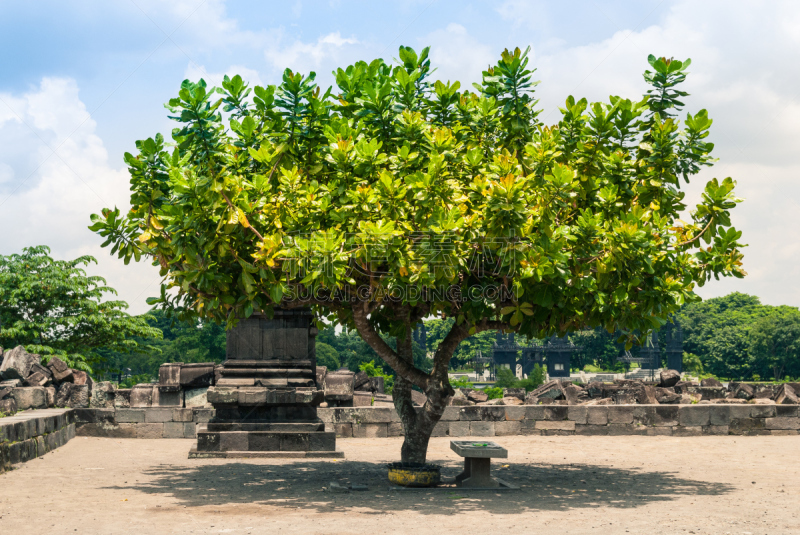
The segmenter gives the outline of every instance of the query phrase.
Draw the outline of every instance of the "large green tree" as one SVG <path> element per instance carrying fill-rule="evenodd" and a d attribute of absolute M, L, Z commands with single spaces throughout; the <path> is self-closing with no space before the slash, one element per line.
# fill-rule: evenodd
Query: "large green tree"
<path fill-rule="evenodd" d="M 132 316 L 125 312 L 128 306 L 123 300 L 104 300 L 107 295 L 116 295 L 116 290 L 106 285 L 106 280 L 98 276 L 87 276 L 83 268 L 96 260 L 90 256 L 82 256 L 73 260 L 55 260 L 49 256 L 50 250 L 45 246 L 24 248 L 22 254 L 0 255 L 0 345 L 7 348 L 23 345 L 28 351 L 44 355 L 45 361 L 52 355 L 57 355 L 73 367 L 90 372 L 105 359 L 101 351 L 127 352 L 138 348 L 136 337 L 161 338 L 161 331 L 150 326 L 144 316 Z"/>
<path fill-rule="evenodd" d="M 167 106 L 180 126 L 171 133 L 175 146 L 169 149 L 161 135 L 137 142 L 138 155 L 126 154 L 132 188 L 131 210 L 105 209 L 91 225 L 125 260 L 147 256 L 161 266 L 164 281 L 158 302 L 188 315 L 200 315 L 228 322 L 276 307 L 311 307 L 319 317 L 355 330 L 397 375 L 393 395 L 406 434 L 401 453 L 403 461 L 425 462 L 429 437 L 453 392 L 447 374 L 449 361 L 462 339 L 485 330 L 503 329 L 533 338 L 589 327 L 624 330 L 629 341 L 662 325 L 692 294 L 694 287 L 718 276 L 742 276 L 739 232 L 731 227 L 730 210 L 737 204 L 731 178 L 709 180 L 687 224 L 678 219 L 687 209 L 680 185 L 712 162 L 707 138 L 711 121 L 705 109 L 678 120 L 685 93 L 677 89 L 690 62 L 651 57 L 645 98 L 634 100 L 613 96 L 605 103 L 567 97 L 559 122 L 549 125 L 539 122 L 528 51 L 505 51 L 473 90 L 463 90 L 458 82 L 431 81 L 428 53 L 400 47 L 398 65 L 360 62 L 335 71 L 336 87 L 321 91 L 314 76 L 286 70 L 279 85 L 249 87 L 240 77 L 226 78 L 217 90 L 187 80 Z M 432 316 L 456 319 L 434 353 L 430 372 L 414 364 L 412 331 L 421 319 Z M 420 412 L 411 404 L 412 384 L 428 395 Z"/>

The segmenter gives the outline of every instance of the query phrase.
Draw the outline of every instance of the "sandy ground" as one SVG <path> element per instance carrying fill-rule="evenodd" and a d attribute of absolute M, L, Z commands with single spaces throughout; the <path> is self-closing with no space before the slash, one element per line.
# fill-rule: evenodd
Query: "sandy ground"
<path fill-rule="evenodd" d="M 800 533 L 800 437 L 531 437 L 498 437 L 496 441 L 509 449 L 509 460 L 492 464 L 498 476 L 521 487 L 520 491 L 389 491 L 384 462 L 397 460 L 401 439 L 340 439 L 337 446 L 346 453 L 346 460 L 187 460 L 191 440 L 127 440 L 78 437 L 59 449 L 0 476 L 0 534 L 67 533 L 127 533 L 146 534 L 179 533 L 307 533 L 328 535 L 350 533 L 546 533 L 763 534 Z M 443 473 L 451 477 L 460 471 L 461 461 L 450 449 L 447 438 L 434 438 L 428 459 L 443 465 Z M 325 491 L 331 481 L 368 484 L 369 491 L 342 494 Z"/>

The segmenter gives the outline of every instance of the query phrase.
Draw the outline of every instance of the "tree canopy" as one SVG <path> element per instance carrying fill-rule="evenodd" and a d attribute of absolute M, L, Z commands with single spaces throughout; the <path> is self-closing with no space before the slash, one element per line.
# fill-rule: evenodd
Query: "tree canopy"
<path fill-rule="evenodd" d="M 796 307 L 762 305 L 758 297 L 735 292 L 726 296 L 689 304 L 681 311 L 679 318 L 683 329 L 685 350 L 699 357 L 705 371 L 720 377 L 739 379 L 751 379 L 754 375 L 764 378 L 781 379 L 784 374 L 794 377 L 800 377 L 800 311 Z"/>
<path fill-rule="evenodd" d="M 241 77 L 225 78 L 220 89 L 187 80 L 167 107 L 178 124 L 170 150 L 161 134 L 136 143 L 138 154 L 125 154 L 131 177 L 131 210 L 125 214 L 110 208 L 93 217 L 92 226 L 124 261 L 147 256 L 162 267 L 162 295 L 152 301 L 181 312 L 229 322 L 277 307 L 311 306 L 319 317 L 354 329 L 399 376 L 393 392 L 404 423 L 432 429 L 450 392 L 446 369 L 458 342 L 477 332 L 500 328 L 539 338 L 592 326 L 623 331 L 629 345 L 664 322 L 693 296 L 694 287 L 718 276 L 742 276 L 740 233 L 731 226 L 730 211 L 737 203 L 732 178 L 709 180 L 687 223 L 680 220 L 687 207 L 680 184 L 711 163 L 710 120 L 705 109 L 678 119 L 686 93 L 676 89 L 691 62 L 652 57 L 644 77 L 650 88 L 642 100 L 611 96 L 607 103 L 567 97 L 558 124 L 544 125 L 538 118 L 528 51 L 506 50 L 472 90 L 463 90 L 458 81 L 432 81 L 428 52 L 401 47 L 397 66 L 378 59 L 335 70 L 336 87 L 321 91 L 314 76 L 286 70 L 279 85 L 250 87 Z M 456 319 L 435 353 L 431 373 L 414 366 L 411 330 L 422 318 L 433 316 Z M 428 404 L 419 419 L 405 399 L 412 383 L 428 393 Z M 394 347 L 384 337 L 398 339 Z"/>
<path fill-rule="evenodd" d="M 82 256 L 73 260 L 55 260 L 49 256 L 50 250 L 45 246 L 24 248 L 22 254 L 0 255 L 0 345 L 7 348 L 23 345 L 28 351 L 44 355 L 46 360 L 51 355 L 57 355 L 73 367 L 91 372 L 93 367 L 103 360 L 102 350 L 127 352 L 138 348 L 136 337 L 161 338 L 161 331 L 148 325 L 145 317 L 130 315 L 124 311 L 129 306 L 122 300 L 103 300 L 106 295 L 116 295 L 116 290 L 106 285 L 106 280 L 98 276 L 87 276 L 83 268 L 96 260 L 90 256 Z"/>

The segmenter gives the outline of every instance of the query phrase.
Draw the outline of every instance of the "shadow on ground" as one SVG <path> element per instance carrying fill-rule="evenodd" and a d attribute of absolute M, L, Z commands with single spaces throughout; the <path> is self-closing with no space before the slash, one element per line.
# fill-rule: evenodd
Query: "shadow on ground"
<path fill-rule="evenodd" d="M 119 490 L 131 490 L 178 499 L 177 505 L 190 507 L 259 504 L 322 512 L 346 511 L 357 507 L 361 513 L 381 514 L 401 510 L 412 510 L 425 514 L 443 514 L 443 504 L 448 503 L 459 511 L 480 510 L 503 514 L 511 514 L 542 510 L 563 510 L 604 507 L 633 508 L 653 502 L 668 501 L 680 496 L 717 496 L 732 492 L 735 488 L 727 484 L 683 479 L 669 473 L 630 470 L 584 464 L 552 465 L 533 464 L 495 465 L 494 474 L 522 488 L 517 491 L 496 492 L 492 491 L 435 490 L 389 491 L 385 464 L 354 461 L 339 462 L 295 461 L 280 465 L 250 464 L 243 462 L 192 467 L 182 466 L 162 466 L 143 472 L 150 481 L 105 488 Z M 341 484 L 358 483 L 369 485 L 368 492 L 333 493 L 324 489 L 333 481 Z M 452 477 L 461 471 L 456 463 L 448 463 L 443 466 L 443 475 Z"/>

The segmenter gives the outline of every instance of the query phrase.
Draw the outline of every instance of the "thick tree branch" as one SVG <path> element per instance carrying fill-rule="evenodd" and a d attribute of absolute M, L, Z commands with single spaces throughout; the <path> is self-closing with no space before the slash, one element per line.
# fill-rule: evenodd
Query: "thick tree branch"
<path fill-rule="evenodd" d="M 402 376 L 423 390 L 427 389 L 429 384 L 430 378 L 426 373 L 413 366 L 413 363 L 408 363 L 401 359 L 398 355 L 382 338 L 369 322 L 367 308 L 367 303 L 358 303 L 353 308 L 353 317 L 356 328 L 360 335 L 367 343 L 397 374 Z"/>

